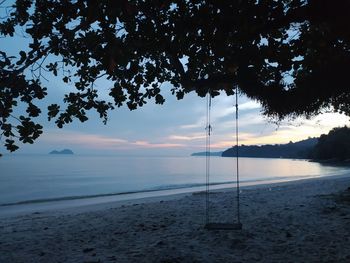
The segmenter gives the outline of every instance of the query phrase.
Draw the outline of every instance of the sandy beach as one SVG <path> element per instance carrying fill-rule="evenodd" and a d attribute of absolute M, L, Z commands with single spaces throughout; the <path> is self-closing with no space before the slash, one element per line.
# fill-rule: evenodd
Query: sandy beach
<path fill-rule="evenodd" d="M 197 193 L 137 200 L 96 205 L 82 209 L 65 209 L 4 217 L 0 218 L 0 262 L 158 262 L 350 262 L 350 185 L 350 174 L 344 176 L 313 179 L 243 188 L 241 194 L 241 219 L 244 229 L 235 231 L 207 230 L 202 227 L 205 221 L 205 196 L 201 193 Z M 229 222 L 235 215 L 235 191 L 228 189 L 213 192 L 210 197 L 211 203 L 211 220 L 218 222 Z"/>

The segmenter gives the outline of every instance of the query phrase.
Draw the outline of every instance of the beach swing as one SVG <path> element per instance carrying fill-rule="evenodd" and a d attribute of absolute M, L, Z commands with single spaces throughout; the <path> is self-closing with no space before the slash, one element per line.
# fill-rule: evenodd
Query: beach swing
<path fill-rule="evenodd" d="M 238 141 L 238 90 L 236 87 L 235 94 L 235 106 L 236 110 L 235 123 L 235 128 L 236 150 L 236 161 L 235 165 L 236 171 L 236 187 L 237 195 L 236 193 L 237 210 L 236 217 L 233 215 L 232 222 L 228 223 L 216 222 L 211 222 L 210 219 L 210 163 L 211 147 L 211 143 L 210 139 L 212 130 L 211 121 L 211 93 L 209 89 L 207 96 L 206 133 L 206 189 L 205 193 L 206 201 L 206 213 L 205 228 L 209 230 L 242 230 L 242 225 L 240 219 L 240 193 L 239 176 L 239 172 Z"/>

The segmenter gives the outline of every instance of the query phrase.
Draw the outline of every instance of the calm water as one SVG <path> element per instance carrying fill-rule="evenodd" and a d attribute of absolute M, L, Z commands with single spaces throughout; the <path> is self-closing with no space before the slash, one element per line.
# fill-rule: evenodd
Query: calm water
<path fill-rule="evenodd" d="M 203 185 L 205 181 L 205 157 L 121 157 L 99 156 L 69 156 L 35 155 L 27 156 L 13 155 L 0 158 L 0 204 L 12 203 L 32 200 L 57 199 L 68 197 L 72 197 L 147 191 L 152 190 L 186 188 Z M 240 158 L 240 175 L 242 183 L 254 183 L 273 180 L 284 181 L 313 177 L 343 174 L 350 170 L 340 167 L 326 166 L 301 160 L 244 158 Z M 219 184 L 231 183 L 235 181 L 235 159 L 229 158 L 211 157 L 211 183 Z"/>

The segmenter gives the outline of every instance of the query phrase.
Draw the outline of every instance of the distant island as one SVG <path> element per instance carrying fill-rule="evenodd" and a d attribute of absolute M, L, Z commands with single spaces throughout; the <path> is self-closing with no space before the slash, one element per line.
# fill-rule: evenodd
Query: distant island
<path fill-rule="evenodd" d="M 192 153 L 191 156 L 206 156 L 206 152 L 194 152 L 196 153 Z M 222 153 L 222 151 L 218 152 L 210 152 L 210 156 L 222 156 L 223 151 Z"/>
<path fill-rule="evenodd" d="M 61 155 L 59 154 L 68 155 L 72 155 L 74 154 L 72 150 L 68 149 L 65 149 L 61 151 L 54 150 L 49 153 L 50 154 L 56 154 Z"/>

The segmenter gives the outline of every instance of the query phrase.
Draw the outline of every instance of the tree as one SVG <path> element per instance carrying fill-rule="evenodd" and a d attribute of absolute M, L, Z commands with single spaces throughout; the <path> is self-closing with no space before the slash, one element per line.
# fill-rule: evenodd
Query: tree
<path fill-rule="evenodd" d="M 350 128 L 346 127 L 336 128 L 332 129 L 327 135 L 324 134 L 320 136 L 318 142 L 314 148 L 312 154 L 312 158 L 320 160 L 327 160 L 332 159 L 343 160 L 350 159 Z"/>
<path fill-rule="evenodd" d="M 0 125 L 7 149 L 12 151 L 17 149 L 17 140 L 31 144 L 42 132 L 42 126 L 34 121 L 43 112 L 34 102 L 44 98 L 48 92 L 41 81 L 45 74 L 51 74 L 75 85 L 76 91 L 65 95 L 63 108 L 59 103 L 48 106 L 48 119 L 54 119 L 58 127 L 77 119 L 87 121 L 86 112 L 95 109 L 106 122 L 108 111 L 125 104 L 132 110 L 142 106 L 151 98 L 160 104 L 164 103 L 161 86 L 165 81 L 173 84 L 172 92 L 179 100 L 187 93 L 195 91 L 200 96 L 205 96 L 208 92 L 214 97 L 223 91 L 232 96 L 237 88 L 249 97 L 260 102 L 266 115 L 279 119 L 300 115 L 311 116 L 328 107 L 335 111 L 350 114 L 347 72 L 350 67 L 350 34 L 348 30 L 349 18 L 347 11 L 350 7 L 349 1 L 290 0 L 245 0 L 224 1 L 204 0 L 152 0 L 148 1 L 136 0 L 65 0 L 61 1 L 47 0 L 18 0 L 6 9 L 8 15 L 0 20 L 0 36 L 11 37 L 17 32 L 24 32 L 31 41 L 28 49 L 19 51 L 16 57 L 8 55 L 4 50 L 0 51 Z M 112 101 L 100 100 L 94 84 L 98 78 L 108 78 L 111 82 L 110 94 Z M 14 116 L 14 109 L 21 104 L 27 104 L 26 114 Z M 4 0 L 0 2 L 3 8 L 8 1 Z"/>

